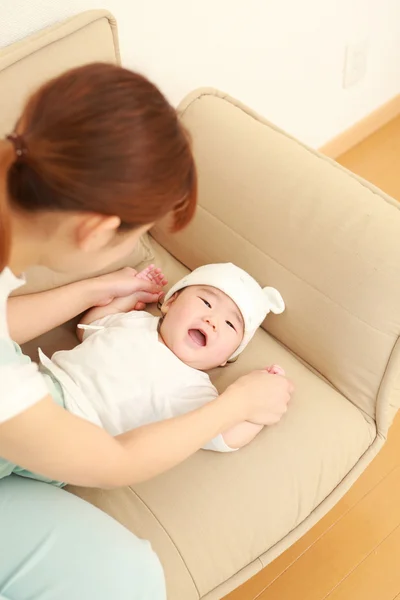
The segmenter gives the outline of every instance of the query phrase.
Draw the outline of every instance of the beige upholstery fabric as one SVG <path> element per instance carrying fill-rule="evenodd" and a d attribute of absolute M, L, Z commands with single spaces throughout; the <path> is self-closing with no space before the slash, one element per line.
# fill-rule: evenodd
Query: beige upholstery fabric
<path fill-rule="evenodd" d="M 400 288 L 398 284 L 400 269 L 400 212 L 398 204 L 379 190 L 291 138 L 233 99 L 212 90 L 199 90 L 181 104 L 182 118 L 192 134 L 200 176 L 200 205 L 195 221 L 181 234 L 170 238 L 159 226 L 153 234 L 165 247 L 190 268 L 212 261 L 233 261 L 253 274 L 262 284 L 275 286 L 283 295 L 287 308 L 282 316 L 266 318 L 265 328 L 324 377 L 370 417 L 375 418 L 377 396 L 388 369 L 400 372 L 400 364 L 392 355 L 400 330 Z M 383 432 L 387 427 L 388 420 L 382 413 L 379 425 Z M 392 386 L 384 402 L 388 404 L 394 391 Z"/>
<path fill-rule="evenodd" d="M 0 51 L 0 69 L 1 73 L 0 84 L 1 94 L 0 135 L 7 134 L 18 117 L 26 98 L 36 87 L 50 78 L 59 74 L 69 68 L 96 61 L 113 62 L 119 62 L 119 55 L 118 40 L 115 20 L 110 13 L 103 11 L 89 11 L 83 14 L 51 27 L 47 28 L 28 38 L 5 48 Z"/>
<path fill-rule="evenodd" d="M 235 454 L 224 456 L 202 451 L 170 472 L 147 483 L 127 489 L 112 491 L 81 490 L 74 488 L 74 492 L 84 497 L 108 512 L 137 534 L 149 538 L 156 549 L 166 569 L 171 600 L 206 598 L 220 598 L 232 588 L 229 580 L 225 587 L 218 587 L 237 573 L 236 585 L 245 580 L 250 569 L 251 575 L 262 567 L 265 551 L 271 548 L 271 557 L 275 554 L 275 545 L 306 518 L 339 484 L 375 439 L 375 426 L 367 421 L 359 410 L 302 364 L 279 343 L 260 330 L 238 361 L 223 369 L 217 369 L 211 376 L 220 390 L 243 373 L 253 368 L 276 362 L 283 365 L 296 384 L 297 391 L 290 410 L 281 424 L 264 432 L 248 447 Z M 171 282 L 183 276 L 187 270 L 154 241 L 155 259 L 165 270 Z"/>
<path fill-rule="evenodd" d="M 75 277 L 72 273 L 64 274 L 56 273 L 44 267 L 32 267 L 26 274 L 27 284 L 23 287 L 15 291 L 13 295 L 27 294 L 57 287 L 83 278 L 82 273 Z M 137 267 L 144 263 L 150 263 L 154 255 L 149 239 L 147 234 L 142 236 L 137 246 L 128 257 L 95 273 L 97 275 L 108 273 L 126 266 Z"/>
<path fill-rule="evenodd" d="M 99 506 L 139 535 L 151 540 L 165 567 L 170 600 L 217 600 L 263 567 L 313 525 L 342 496 L 382 446 L 390 421 L 400 402 L 398 379 L 399 281 L 400 224 L 397 206 L 386 195 L 295 141 L 235 101 L 215 91 L 202 90 L 191 95 L 182 105 L 182 117 L 193 137 L 200 178 L 200 206 L 195 222 L 182 235 L 170 236 L 162 226 L 155 229 L 152 244 L 156 262 L 165 269 L 171 283 L 202 262 L 230 260 L 249 270 L 261 283 L 278 287 L 287 303 L 287 312 L 280 317 L 268 316 L 265 325 L 236 363 L 211 374 L 220 391 L 244 371 L 273 362 L 281 363 L 297 386 L 291 409 L 280 424 L 264 431 L 250 446 L 235 454 L 221 455 L 201 451 L 185 463 L 150 482 L 120 490 L 106 491 L 70 488 L 74 492 Z M 13 103 L 24 93 L 23 78 L 32 85 L 72 64 L 102 57 L 112 61 L 115 47 L 106 13 L 85 14 L 30 41 L 16 45 L 23 57 L 0 72 L 0 88 L 7 91 L 6 131 L 15 116 Z M 76 343 L 71 323 L 31 343 L 27 348 L 34 356 L 38 343 L 47 353 Z M 30 273 L 30 291 L 60 284 L 61 280 L 36 272 Z"/>

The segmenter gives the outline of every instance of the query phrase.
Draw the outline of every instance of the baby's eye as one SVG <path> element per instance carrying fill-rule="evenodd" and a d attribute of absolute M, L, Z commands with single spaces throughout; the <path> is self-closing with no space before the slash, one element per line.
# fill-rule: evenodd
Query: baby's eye
<path fill-rule="evenodd" d="M 212 308 L 210 303 L 206 300 L 202 298 L 201 299 L 206 306 L 211 309 Z"/>
<path fill-rule="evenodd" d="M 234 330 L 236 331 L 235 327 L 234 326 L 230 321 L 226 321 L 226 324 Z"/>

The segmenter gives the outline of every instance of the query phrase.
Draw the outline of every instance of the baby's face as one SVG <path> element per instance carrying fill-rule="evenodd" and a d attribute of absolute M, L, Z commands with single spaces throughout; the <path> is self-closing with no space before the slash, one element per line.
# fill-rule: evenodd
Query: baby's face
<path fill-rule="evenodd" d="M 207 370 L 225 364 L 241 343 L 244 333 L 243 319 L 239 310 L 234 302 L 226 295 L 218 289 L 208 286 L 190 286 L 171 298 L 163 307 L 165 317 L 161 326 L 160 334 L 167 347 L 179 358 L 191 367 L 201 370 Z"/>

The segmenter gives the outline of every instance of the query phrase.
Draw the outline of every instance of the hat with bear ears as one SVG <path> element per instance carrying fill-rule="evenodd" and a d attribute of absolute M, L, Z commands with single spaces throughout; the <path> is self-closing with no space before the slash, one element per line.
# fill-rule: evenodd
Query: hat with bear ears
<path fill-rule="evenodd" d="M 216 264 L 207 264 L 196 269 L 177 282 L 167 293 L 164 301 L 168 301 L 174 294 L 189 286 L 198 285 L 211 286 L 223 292 L 234 301 L 241 313 L 244 323 L 244 336 L 238 348 L 229 360 L 236 358 L 245 348 L 269 312 L 280 315 L 286 308 L 281 294 L 273 287 L 261 287 L 254 278 L 245 271 L 231 263 L 220 263 Z"/>

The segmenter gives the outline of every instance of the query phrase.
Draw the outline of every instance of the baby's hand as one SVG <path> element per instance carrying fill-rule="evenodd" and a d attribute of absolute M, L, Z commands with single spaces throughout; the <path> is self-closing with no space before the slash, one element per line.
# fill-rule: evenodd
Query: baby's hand
<path fill-rule="evenodd" d="M 269 367 L 268 367 L 265 369 L 268 373 L 276 375 L 285 376 L 285 372 L 283 368 L 278 365 L 273 365 Z"/>
<path fill-rule="evenodd" d="M 154 267 L 156 265 L 152 264 L 147 267 L 141 271 L 136 274 L 136 278 L 148 280 L 154 283 L 159 286 L 164 287 L 168 282 L 160 268 Z M 139 301 L 135 306 L 134 310 L 143 310 L 145 307 L 145 303 Z"/>
<path fill-rule="evenodd" d="M 143 279 L 147 279 L 160 286 L 165 286 L 168 282 L 160 268 L 154 267 L 156 265 L 152 264 L 147 267 L 141 271 L 136 274 L 136 277 Z"/>

